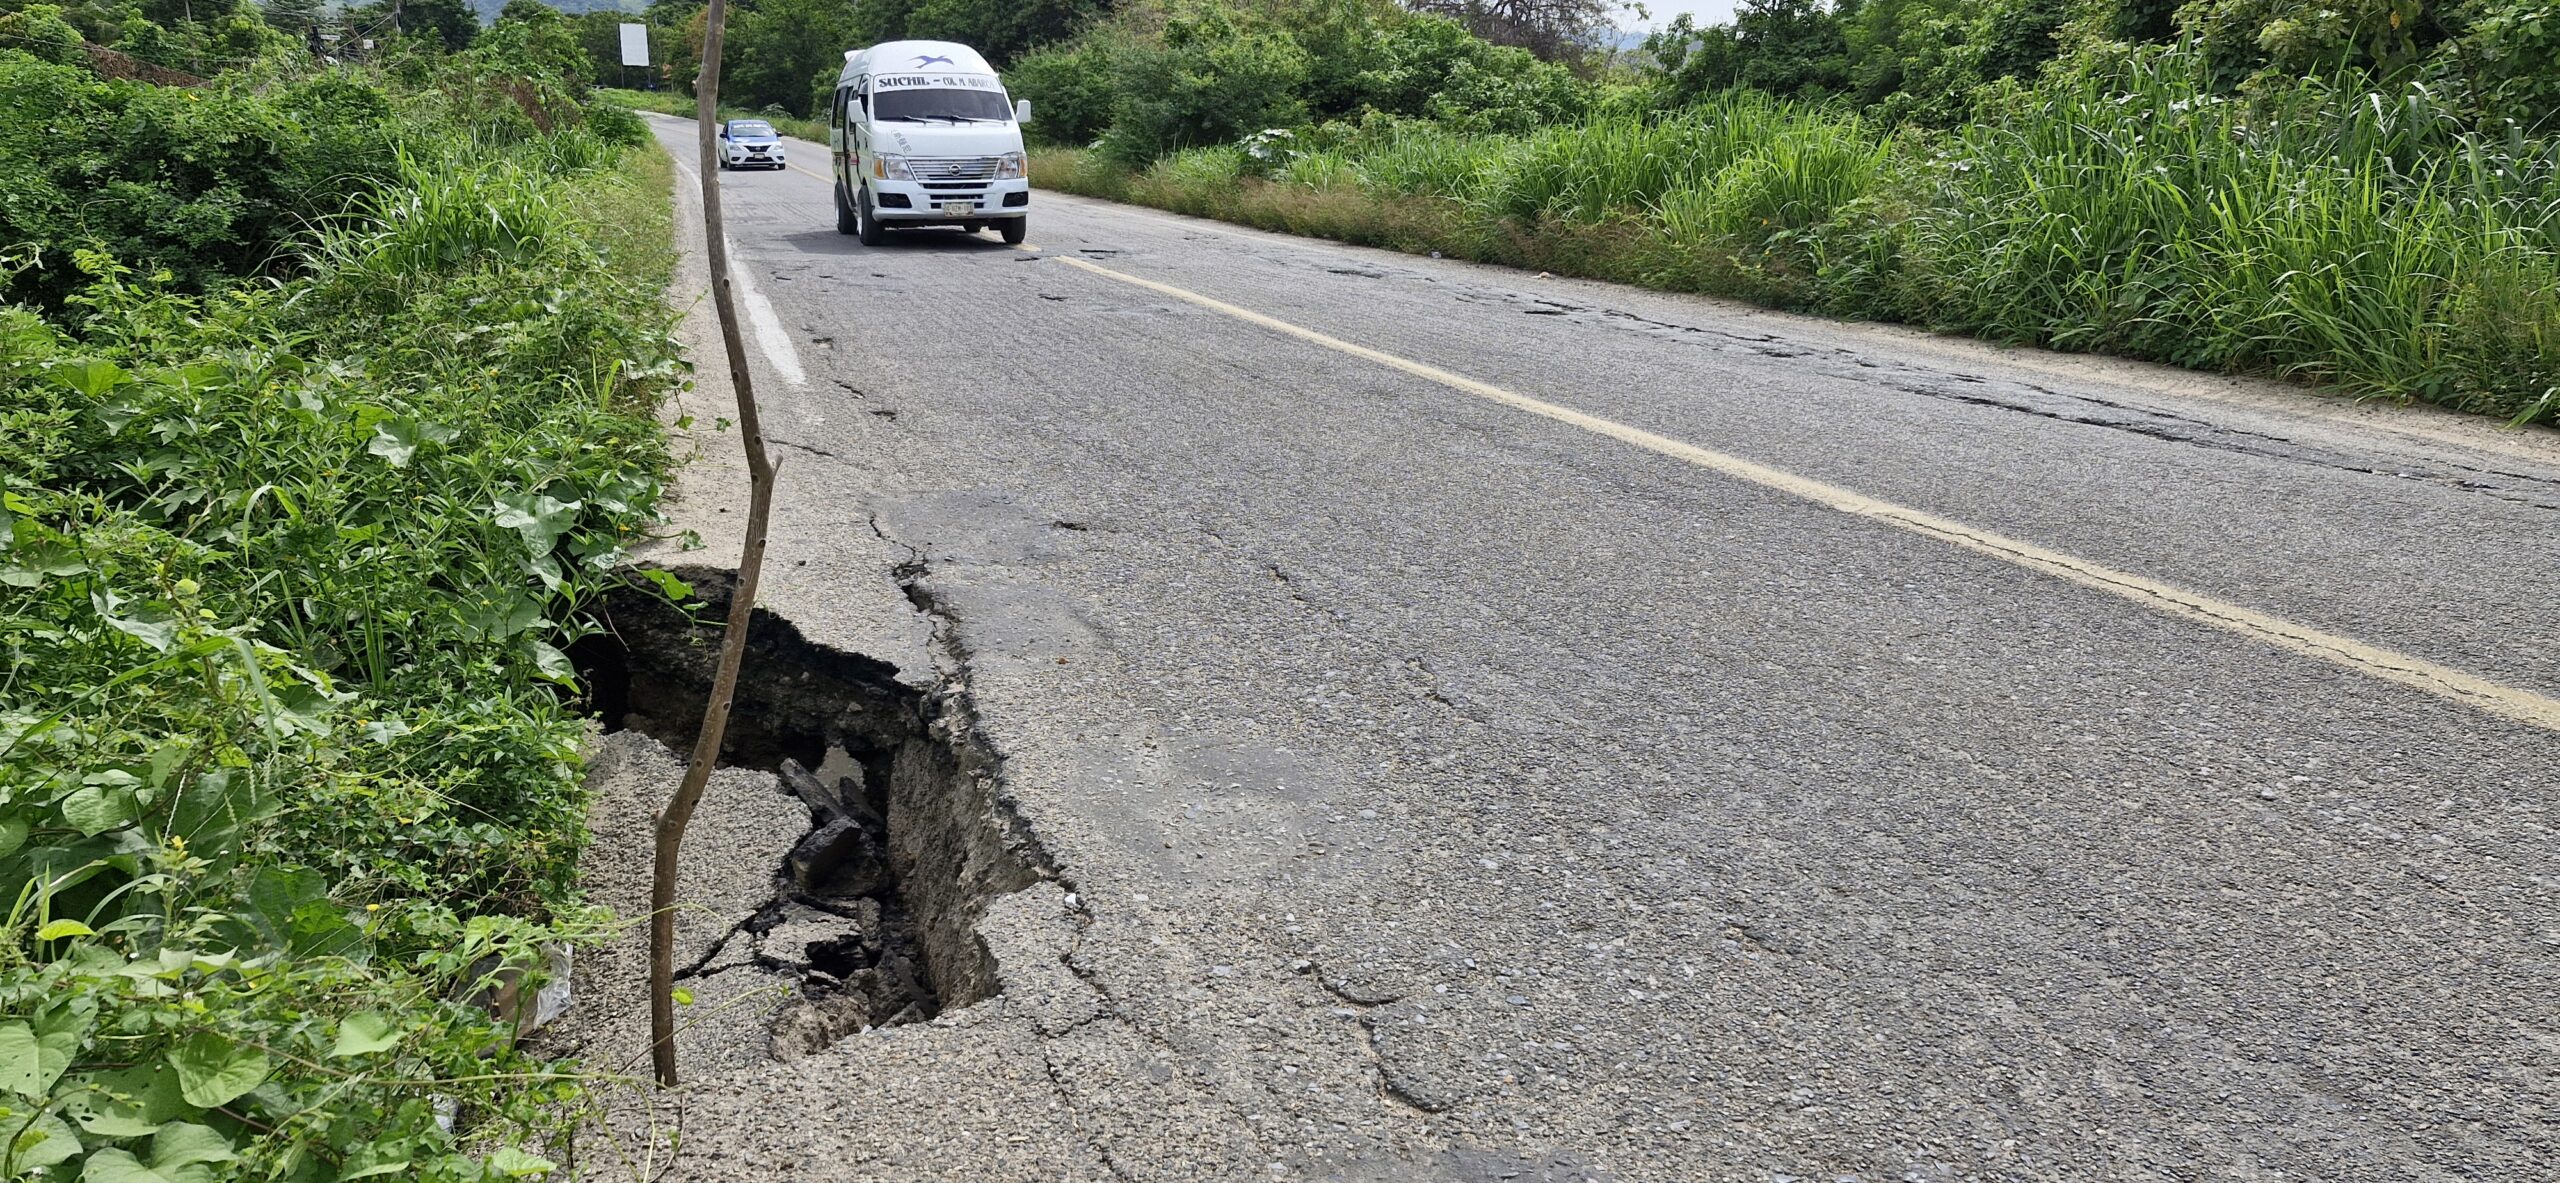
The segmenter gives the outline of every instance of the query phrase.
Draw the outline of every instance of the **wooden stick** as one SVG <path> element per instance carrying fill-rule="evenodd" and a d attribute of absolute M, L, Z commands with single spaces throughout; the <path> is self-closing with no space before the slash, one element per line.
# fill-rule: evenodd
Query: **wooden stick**
<path fill-rule="evenodd" d="M 708 0 L 702 60 L 696 86 L 698 158 L 706 250 L 713 300 L 724 344 L 750 476 L 750 504 L 742 552 L 713 684 L 685 777 L 657 821 L 651 901 L 651 1008 L 652 1060 L 658 1084 L 670 1088 L 678 1083 L 674 1037 L 673 954 L 679 850 L 687 827 L 718 761 L 744 653 L 762 565 L 775 475 L 764 446 L 756 398 L 734 304 L 722 215 L 715 130 L 726 0 Z"/>

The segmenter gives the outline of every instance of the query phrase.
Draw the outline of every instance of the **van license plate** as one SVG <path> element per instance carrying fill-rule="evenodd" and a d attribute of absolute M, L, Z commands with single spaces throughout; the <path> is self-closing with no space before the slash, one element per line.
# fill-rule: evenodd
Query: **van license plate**
<path fill-rule="evenodd" d="M 959 202 L 945 202 L 940 204 L 940 212 L 946 215 L 965 215 L 975 212 L 975 202 L 961 201 Z"/>

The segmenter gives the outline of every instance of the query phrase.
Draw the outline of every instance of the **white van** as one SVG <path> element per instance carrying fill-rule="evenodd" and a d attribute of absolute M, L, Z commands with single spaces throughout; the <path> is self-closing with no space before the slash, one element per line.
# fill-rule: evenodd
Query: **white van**
<path fill-rule="evenodd" d="M 847 53 L 829 112 L 838 231 L 857 235 L 865 245 L 880 245 L 889 226 L 959 225 L 973 232 L 994 226 L 1008 244 L 1024 241 L 1030 192 L 1020 125 L 1031 117 L 1028 100 L 1010 103 L 996 73 L 975 50 L 949 41 L 894 41 Z"/>

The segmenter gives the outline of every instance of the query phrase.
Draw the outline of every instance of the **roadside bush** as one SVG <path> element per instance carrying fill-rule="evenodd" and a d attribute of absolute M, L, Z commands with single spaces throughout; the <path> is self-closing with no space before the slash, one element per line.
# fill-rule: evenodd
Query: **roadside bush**
<path fill-rule="evenodd" d="M 2560 5 L 2548 0 L 2500 0 L 2477 5 L 2452 51 L 2457 73 L 2469 82 L 2474 100 L 2491 126 L 2502 120 L 2538 134 L 2560 134 Z"/>
<path fill-rule="evenodd" d="M 593 935 L 599 920 L 577 904 L 571 872 L 584 829 L 569 644 L 627 540 L 652 521 L 666 456 L 649 408 L 679 372 L 658 290 L 667 271 L 665 175 L 629 172 L 631 158 L 574 118 L 555 133 L 491 139 L 445 84 L 395 95 L 359 73 L 270 78 L 257 90 L 166 91 L 74 77 L 21 55 L 0 54 L 0 96 L 46 118 L 109 122 L 124 142 L 89 146 L 108 165 L 162 152 L 168 167 L 92 194 L 91 209 L 7 201 L 11 235 L 42 235 L 0 267 L 22 301 L 0 311 L 0 832 L 0 1041 L 25 1050 L 0 1085 L 0 1177 L 496 1180 L 555 1170 L 534 1152 L 574 1114 L 583 1079 L 516 1050 L 510 1026 L 473 1001 L 498 972 L 542 974 L 552 945 Z M 236 251 L 191 257 L 174 229 L 114 219 L 255 208 L 249 198 L 291 183 L 317 188 L 299 222 L 206 221 Z M 0 185 L 10 197 L 59 194 L 63 175 L 26 153 L 46 146 L 0 132 Z M 297 139 L 340 154 L 341 175 L 299 154 Z"/>
<path fill-rule="evenodd" d="M 1010 93 L 1033 103 L 1033 119 L 1025 131 L 1042 144 L 1086 146 L 1100 138 L 1110 125 L 1115 103 L 1113 44 L 1103 38 L 1087 38 L 1033 52 L 1017 60 L 1003 76 Z"/>
<path fill-rule="evenodd" d="M 35 263 L 0 281 L 0 295 L 55 309 L 81 280 L 67 251 L 91 244 L 143 272 L 167 272 L 181 290 L 198 291 L 279 265 L 281 248 L 316 220 L 341 212 L 352 195 L 379 185 L 392 174 L 392 112 L 386 95 L 362 82 L 324 77 L 255 90 L 227 85 L 185 91 L 100 79 L 88 73 L 0 49 L 0 161 L 0 244 L 43 246 Z"/>
<path fill-rule="evenodd" d="M 1157 43 L 1128 46 L 1113 56 L 1115 96 L 1113 123 L 1101 142 L 1104 153 L 1126 164 L 1139 165 L 1182 147 L 1230 143 L 1257 129 L 1294 125 L 1307 114 L 1296 93 L 1309 76 L 1308 54 L 1282 32 L 1254 26 L 1241 12 L 1205 3 L 1169 15 Z"/>
<path fill-rule="evenodd" d="M 41 61 L 68 66 L 81 65 L 85 59 L 82 32 L 64 19 L 64 10 L 56 5 L 36 4 L 0 15 L 0 46 L 16 50 Z"/>
<path fill-rule="evenodd" d="M 1542 61 L 1523 49 L 1491 45 L 1445 17 L 1422 15 L 1399 22 L 1380 39 L 1377 65 L 1359 75 L 1358 99 L 1378 110 L 1401 115 L 1432 117 L 1459 129 L 1480 132 L 1520 132 L 1544 125 L 1578 120 L 1590 106 L 1591 86 L 1560 65 Z"/>
<path fill-rule="evenodd" d="M 1471 132 L 1514 133 L 1580 120 L 1590 106 L 1591 88 L 1562 67 L 1536 60 L 1524 50 L 1501 48 L 1485 60 L 1459 62 L 1425 103 L 1424 114 L 1458 129 Z"/>

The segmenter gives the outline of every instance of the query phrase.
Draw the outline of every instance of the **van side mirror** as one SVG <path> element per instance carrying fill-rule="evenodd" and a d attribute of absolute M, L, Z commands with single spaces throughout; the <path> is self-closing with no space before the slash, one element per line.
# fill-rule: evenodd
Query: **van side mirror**
<path fill-rule="evenodd" d="M 1032 117 L 1032 109 L 1030 101 L 1026 99 L 1017 99 L 1014 104 L 1014 118 L 1017 123 L 1028 123 Z"/>

